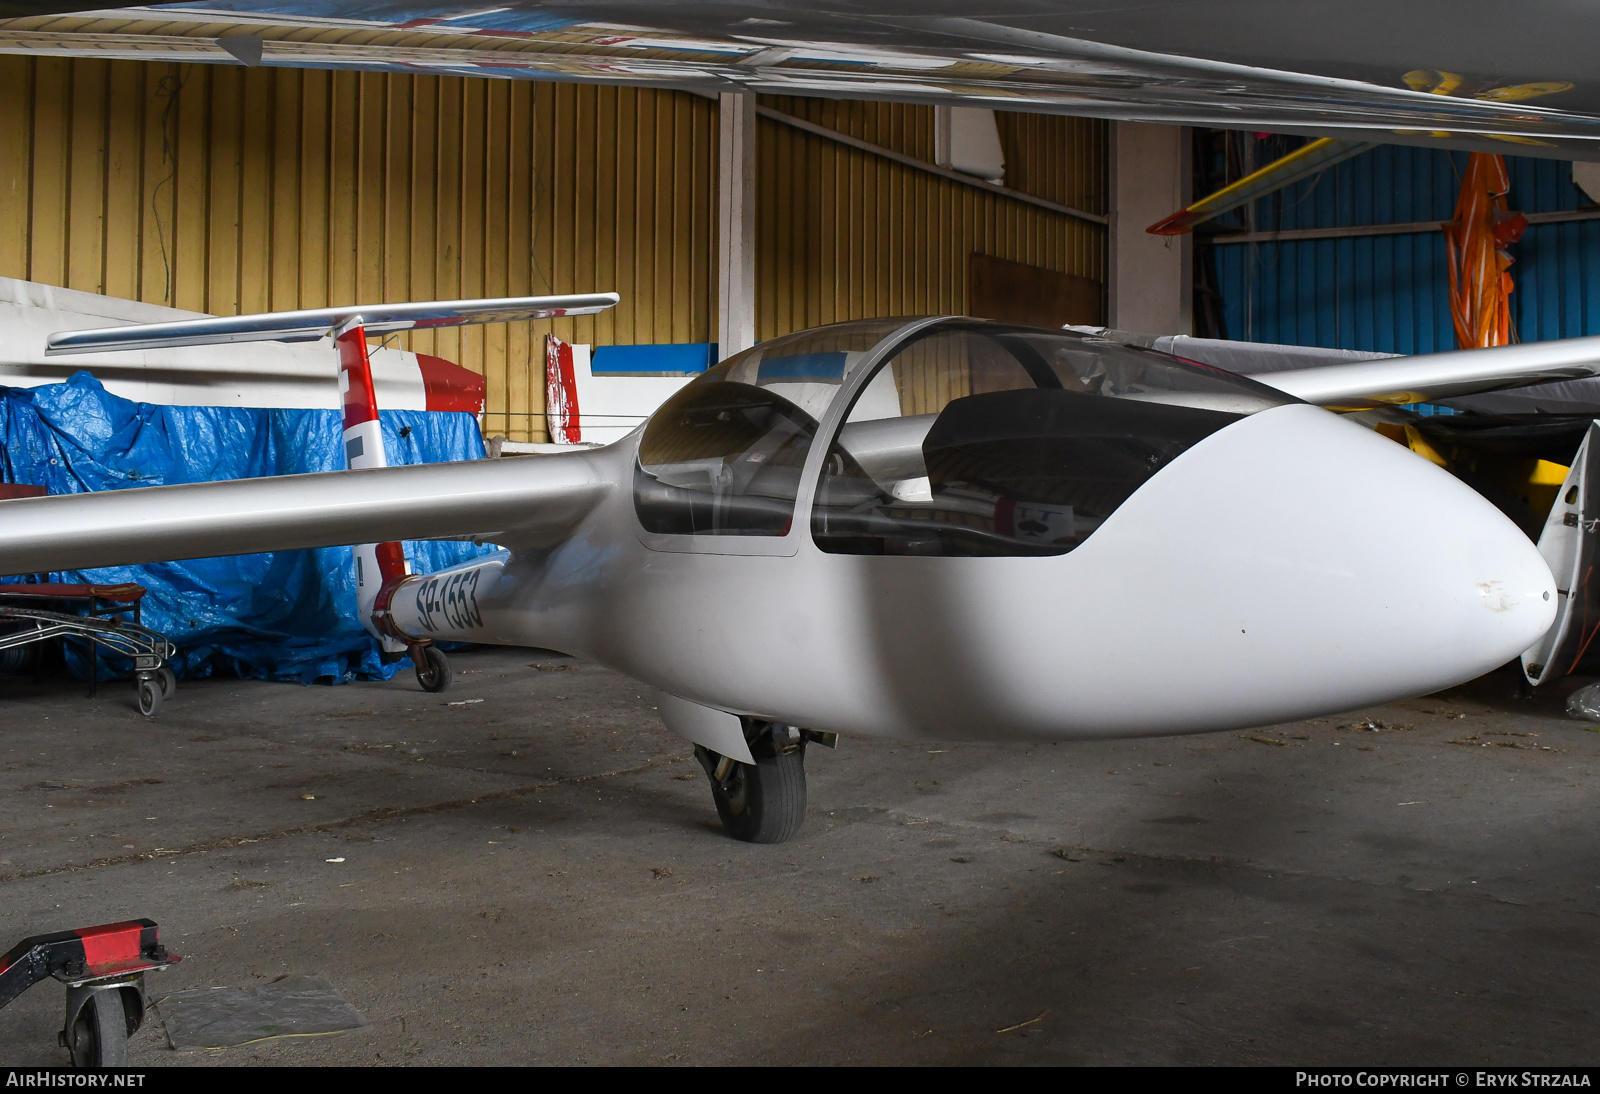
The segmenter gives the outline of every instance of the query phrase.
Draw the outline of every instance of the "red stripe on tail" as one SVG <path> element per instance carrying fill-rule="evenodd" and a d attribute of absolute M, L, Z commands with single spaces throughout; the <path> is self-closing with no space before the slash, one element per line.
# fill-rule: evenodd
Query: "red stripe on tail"
<path fill-rule="evenodd" d="M 426 398 L 426 409 L 430 411 L 464 412 L 476 415 L 482 413 L 485 399 L 485 382 L 483 377 L 455 363 L 435 356 L 419 353 L 415 355 L 423 380 Z"/>
<path fill-rule="evenodd" d="M 344 428 L 378 419 L 378 413 L 364 327 L 357 325 L 339 334 L 335 340 L 340 360 L 341 371 L 348 382 L 343 397 Z"/>
<path fill-rule="evenodd" d="M 375 549 L 382 581 L 382 585 L 386 586 L 406 576 L 406 566 L 401 542 L 389 541 L 375 544 Z"/>

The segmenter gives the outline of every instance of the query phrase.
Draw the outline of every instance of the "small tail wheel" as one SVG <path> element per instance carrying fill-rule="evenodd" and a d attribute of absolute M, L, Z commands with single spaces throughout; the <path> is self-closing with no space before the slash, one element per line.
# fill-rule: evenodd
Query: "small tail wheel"
<path fill-rule="evenodd" d="M 807 801 L 803 744 L 785 751 L 774 748 L 769 737 L 752 742 L 753 765 L 735 761 L 699 746 L 695 750 L 711 781 L 714 801 L 723 826 L 730 836 L 745 842 L 771 844 L 785 842 L 798 831 L 805 817 Z"/>
<path fill-rule="evenodd" d="M 147 718 L 153 717 L 156 713 L 165 694 L 159 680 L 154 678 L 145 678 L 138 681 L 138 707 L 141 714 Z"/>
<path fill-rule="evenodd" d="M 437 694 L 447 689 L 452 681 L 453 673 L 448 659 L 444 653 L 434 646 L 430 645 L 421 649 L 419 658 L 413 651 L 413 658 L 418 682 L 424 691 Z"/>
<path fill-rule="evenodd" d="M 128 1062 L 128 1019 L 121 989 L 95 990 L 79 1011 L 65 1038 L 74 1067 L 126 1067 Z"/>
<path fill-rule="evenodd" d="M 175 674 L 169 666 L 163 664 L 158 672 L 160 690 L 163 698 L 168 698 L 175 692 L 177 685 Z"/>

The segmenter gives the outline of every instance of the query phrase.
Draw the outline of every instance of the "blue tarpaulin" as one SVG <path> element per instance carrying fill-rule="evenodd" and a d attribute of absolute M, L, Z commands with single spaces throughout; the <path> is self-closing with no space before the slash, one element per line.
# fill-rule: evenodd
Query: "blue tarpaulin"
<path fill-rule="evenodd" d="M 0 388 L 0 481 L 44 486 L 56 494 L 338 470 L 344 467 L 340 411 L 161 406 L 132 402 L 108 393 L 90 374 L 81 371 L 67 382 L 28 389 Z M 71 583 L 136 583 L 146 588 L 142 621 L 170 638 L 180 650 L 172 666 L 182 678 L 196 678 L 220 671 L 246 678 L 333 682 L 390 678 L 401 665 L 383 665 L 376 644 L 358 622 L 351 548 L 340 547 L 51 573 L 43 579 Z M 380 415 L 390 465 L 482 458 L 485 452 L 477 422 L 471 414 L 388 410 Z M 494 548 L 454 542 L 406 542 L 405 551 L 413 572 L 431 572 L 489 552 Z"/>

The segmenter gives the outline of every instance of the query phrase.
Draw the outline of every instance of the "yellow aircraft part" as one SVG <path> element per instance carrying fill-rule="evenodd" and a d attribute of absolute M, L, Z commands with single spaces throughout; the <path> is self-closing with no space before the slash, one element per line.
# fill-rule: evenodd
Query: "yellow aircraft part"
<path fill-rule="evenodd" d="M 1565 81 L 1542 81 L 1523 84 L 1495 87 L 1473 93 L 1472 97 L 1481 100 L 1497 102 L 1519 102 L 1572 89 L 1576 85 Z M 1411 70 L 1402 77 L 1403 82 L 1414 91 L 1438 95 L 1453 95 L 1460 87 L 1464 78 L 1458 74 L 1436 70 Z M 1480 134 L 1486 138 L 1527 145 L 1554 147 L 1550 142 L 1528 137 L 1504 134 Z M 1430 135 L 1440 138 L 1447 138 L 1453 135 L 1450 131 L 1433 131 Z M 1402 135 L 1417 135 L 1424 131 L 1396 129 L 1396 133 Z"/>
<path fill-rule="evenodd" d="M 1449 461 L 1436 450 L 1421 434 L 1414 426 L 1403 426 L 1405 442 L 1412 451 L 1441 467 L 1448 469 L 1450 465 Z"/>
<path fill-rule="evenodd" d="M 1528 480 L 1531 485 L 1559 487 L 1565 480 L 1570 471 L 1570 466 L 1564 465 L 1540 459 L 1535 461 L 1535 467 Z"/>
<path fill-rule="evenodd" d="M 1479 456 L 1455 450 L 1448 458 L 1430 443 L 1414 426 L 1380 422 L 1375 428 L 1378 433 L 1410 448 L 1413 452 L 1446 470 L 1454 470 L 1457 465 L 1480 476 L 1542 516 L 1550 511 L 1570 470 L 1569 466 L 1537 458 L 1513 458 L 1487 463 Z"/>
<path fill-rule="evenodd" d="M 1176 235 L 1188 233 L 1198 224 L 1303 179 L 1376 146 L 1376 142 L 1356 142 L 1322 137 L 1150 226 L 1146 232 L 1158 235 Z M 1472 93 L 1472 98 L 1497 102 L 1520 102 L 1569 90 L 1575 85 L 1562 81 L 1541 81 L 1483 89 Z M 1451 97 L 1462 88 L 1463 76 L 1442 70 L 1411 70 L 1401 78 L 1412 91 Z M 1549 145 L 1547 141 L 1513 135 L 1483 134 L 1489 138 L 1527 145 Z M 1436 131 L 1431 135 L 1442 138 L 1453 135 L 1448 132 Z M 1402 134 L 1417 134 L 1416 130 L 1395 130 Z"/>
<path fill-rule="evenodd" d="M 1477 471 L 1513 498 L 1519 499 L 1533 511 L 1541 516 L 1548 514 L 1553 507 L 1569 468 L 1550 461 L 1535 459 L 1508 460 L 1495 466 L 1487 466 L 1480 460 Z"/>
<path fill-rule="evenodd" d="M 1458 74 L 1437 70 L 1412 70 L 1401 77 L 1411 90 L 1438 95 L 1451 95 L 1461 84 L 1464 78 Z"/>
<path fill-rule="evenodd" d="M 1473 92 L 1472 97 L 1480 100 L 1500 102 L 1517 102 L 1571 90 L 1575 84 L 1565 81 L 1541 81 L 1495 87 Z M 1464 77 L 1454 73 L 1432 70 L 1413 70 L 1403 75 L 1402 79 L 1411 90 L 1438 95 L 1451 95 L 1459 89 Z"/>
<path fill-rule="evenodd" d="M 1158 235 L 1178 235 L 1190 232 L 1195 225 L 1269 194 L 1376 146 L 1375 142 L 1342 141 L 1331 138 L 1322 138 L 1313 141 L 1266 166 L 1150 226 L 1146 232 Z"/>

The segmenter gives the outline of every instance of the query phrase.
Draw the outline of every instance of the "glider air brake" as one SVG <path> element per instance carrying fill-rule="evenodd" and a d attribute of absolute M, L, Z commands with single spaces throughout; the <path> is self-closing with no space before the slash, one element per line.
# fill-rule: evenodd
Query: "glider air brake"
<path fill-rule="evenodd" d="M 776 338 L 731 357 L 682 388 L 633 434 L 604 448 L 522 458 L 383 468 L 363 373 L 364 334 L 410 326 L 588 313 L 616 302 L 611 296 L 352 308 L 57 334 L 53 353 L 335 335 L 346 384 L 348 471 L 0 502 L 0 574 L 407 539 L 472 538 L 500 551 L 439 573 L 405 576 L 397 550 L 362 549 L 362 565 L 379 571 L 369 624 L 391 651 L 410 646 L 426 687 L 440 683 L 425 643 L 446 640 L 546 647 L 597 661 L 659 690 L 663 721 L 694 744 L 728 832 L 759 843 L 786 839 L 805 816 L 805 748 L 848 733 L 908 739 L 1040 740 L 1175 734 L 1277 723 L 1435 691 L 1494 669 L 1537 643 L 1555 616 L 1557 587 L 1536 546 L 1484 498 L 1432 463 L 1320 406 L 1422 399 L 1596 374 L 1600 338 L 1358 363 L 1254 379 L 1089 334 L 954 317 L 855 321 Z"/>

